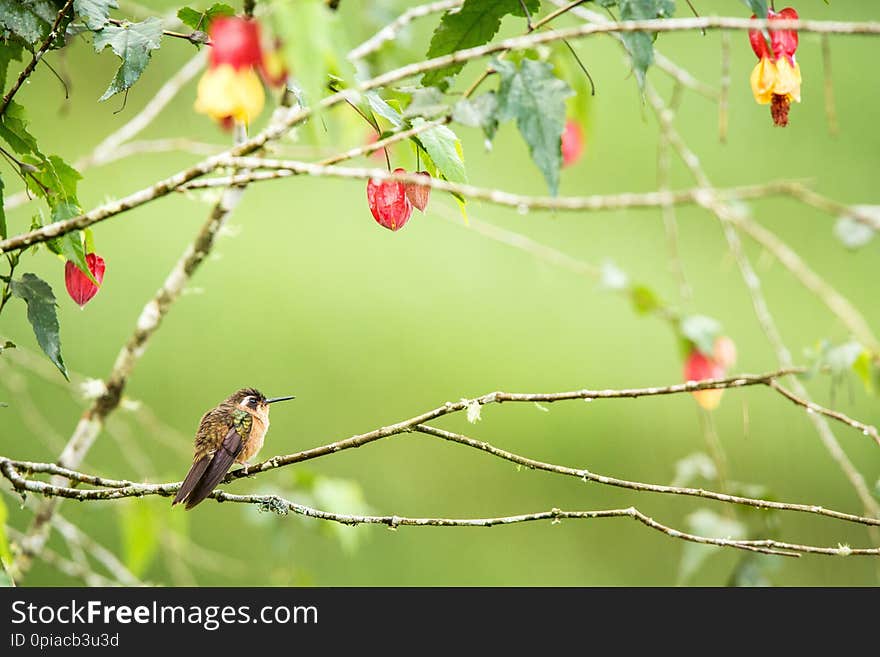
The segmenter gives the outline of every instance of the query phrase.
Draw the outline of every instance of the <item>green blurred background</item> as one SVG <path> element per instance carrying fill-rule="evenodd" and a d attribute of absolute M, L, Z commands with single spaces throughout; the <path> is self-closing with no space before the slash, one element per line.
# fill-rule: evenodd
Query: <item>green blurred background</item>
<path fill-rule="evenodd" d="M 126 389 L 130 408 L 118 412 L 89 454 L 82 470 L 128 479 L 179 480 L 190 465 L 192 436 L 201 414 L 239 386 L 256 386 L 270 395 L 297 394 L 297 401 L 275 407 L 263 457 L 299 451 L 397 421 L 442 403 L 499 389 L 532 392 L 659 385 L 681 380 L 681 358 L 673 334 L 659 319 L 637 316 L 627 301 L 586 278 L 465 227 L 451 200 L 435 192 L 428 210 L 396 234 L 377 227 L 367 208 L 363 182 L 301 178 L 249 188 L 220 241 L 151 342 Z M 676 585 L 685 544 L 623 519 L 524 524 L 490 529 L 333 527 L 294 516 L 281 517 L 247 506 L 206 503 L 187 515 L 161 498 L 65 505 L 62 514 L 119 555 L 146 581 L 165 584 L 246 585 Z M 662 522 L 686 529 L 690 513 L 722 507 L 694 499 L 634 493 L 525 470 L 476 451 L 421 435 L 404 435 L 229 485 L 230 492 L 274 492 L 333 511 L 425 516 L 482 517 L 560 508 L 577 510 L 635 506 Z M 789 129 L 773 129 L 768 109 L 754 104 L 747 80 L 755 61 L 745 34 L 733 34 L 729 143 L 719 144 L 717 106 L 686 92 L 676 123 L 717 185 L 751 184 L 780 178 L 807 179 L 821 192 L 847 203 L 879 203 L 880 105 L 876 38 L 832 37 L 839 136 L 830 136 L 825 114 L 820 39 L 802 34 L 803 104 L 794 106 Z M 546 413 L 532 404 L 488 406 L 475 426 L 460 415 L 436 423 L 530 457 L 639 481 L 669 483 L 681 458 L 706 449 L 697 406 L 689 396 L 553 405 Z M 63 346 L 69 368 L 88 377 L 105 377 L 142 308 L 202 224 L 210 207 L 203 198 L 177 195 L 148 204 L 96 227 L 97 249 L 108 261 L 104 287 L 83 312 L 64 293 L 63 266 L 44 252 L 25 259 L 19 271 L 33 271 L 49 281 L 59 296 Z M 728 391 L 714 417 L 733 480 L 761 484 L 776 498 L 861 513 L 861 505 L 802 410 L 764 388 Z M 578 195 L 655 190 L 658 131 L 618 45 L 605 36 L 574 45 L 596 81 L 583 160 L 563 172 L 561 194 Z M 166 39 L 120 113 L 121 97 L 97 104 L 118 62 L 109 52 L 96 56 L 84 40 L 52 59 L 73 78 L 69 102 L 52 74 L 41 68 L 20 95 L 43 149 L 74 161 L 133 116 L 193 53 L 187 42 Z M 597 266 L 608 259 L 666 300 L 677 301 L 660 212 L 526 213 L 471 202 L 471 219 L 503 227 Z M 23 347 L 0 363 L 0 455 L 38 461 L 54 461 L 87 402 L 49 366 L 23 352 L 37 349 L 21 303 L 13 301 L 0 318 L 0 331 Z M 715 218 L 698 209 L 679 210 L 680 247 L 695 299 L 682 309 L 716 317 L 740 347 L 737 371 L 770 371 L 777 366 Z M 879 241 L 850 253 L 832 236 L 833 218 L 788 199 L 753 202 L 754 217 L 779 235 L 880 327 L 876 285 Z M 780 265 L 747 242 L 775 318 L 797 361 L 821 340 L 845 341 L 846 329 Z M 458 126 L 472 184 L 543 195 L 547 188 L 513 125 L 506 124 L 488 153 L 478 131 Z M 199 159 L 187 152 L 134 157 L 85 172 L 79 197 L 85 208 L 130 193 Z M 775 563 L 766 571 L 771 583 L 788 585 L 877 585 L 877 560 L 807 556 Z M 183 137 L 224 145 L 229 137 L 192 110 L 196 83 L 190 83 L 141 138 Z M 664 34 L 656 45 L 700 79 L 718 87 L 720 34 Z M 863 527 L 795 514 L 779 515 L 778 538 L 822 545 L 869 545 Z M 833 390 L 827 377 L 808 382 L 816 400 L 870 423 L 880 423 L 880 406 L 854 378 Z M 342 1 L 345 38 L 353 46 L 411 3 Z M 437 16 L 417 22 L 382 52 L 383 68 L 422 58 Z M 875 2 L 803 0 L 796 5 L 803 18 L 877 20 Z M 880 474 L 877 445 L 841 424 L 833 426 L 838 439 L 873 488 Z M 366 130 L 342 107 L 329 114 L 318 154 L 361 143 Z M 738 551 L 715 551 L 684 584 L 723 585 L 743 556 Z M 78 583 L 40 562 L 24 583 L 38 585 Z M 747 15 L 741 2 L 699 1 L 701 14 Z M 22 530 L 31 516 L 6 495 L 10 524 Z M 26 229 L 32 208 L 9 213 L 12 233 Z M 393 152 L 394 166 L 415 166 L 408 146 Z M 684 169 L 674 160 L 674 187 L 693 186 Z M 672 85 L 661 71 L 648 75 L 667 98 Z M 521 21 L 506 20 L 503 35 L 522 32 Z M 467 67 L 460 79 L 469 82 L 481 69 L 482 63 Z M 767 536 L 755 514 L 743 518 Z M 155 1 L 162 12 L 178 5 Z M 56 535 L 49 545 L 64 552 Z"/>

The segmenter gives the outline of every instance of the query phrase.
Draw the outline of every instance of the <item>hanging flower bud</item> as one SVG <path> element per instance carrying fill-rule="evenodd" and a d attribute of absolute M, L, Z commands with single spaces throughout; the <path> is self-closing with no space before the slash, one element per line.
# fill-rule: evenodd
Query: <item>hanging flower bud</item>
<path fill-rule="evenodd" d="M 431 189 L 429 186 L 412 183 L 405 183 L 405 190 L 406 196 L 413 206 L 421 212 L 424 212 L 429 200 Z M 430 174 L 426 171 L 421 171 L 416 174 L 430 178 Z"/>
<path fill-rule="evenodd" d="M 264 51 L 260 66 L 260 72 L 264 80 L 269 87 L 279 88 L 285 85 L 289 74 L 284 59 L 281 54 L 280 47 L 277 43 L 274 49 Z"/>
<path fill-rule="evenodd" d="M 684 378 L 686 382 L 708 379 L 718 379 L 725 377 L 725 368 L 713 358 L 706 356 L 697 349 L 693 347 L 684 365 Z M 718 407 L 723 393 L 723 389 L 706 389 L 691 393 L 699 405 L 706 410 L 712 410 Z"/>
<path fill-rule="evenodd" d="M 393 231 L 397 231 L 404 226 L 411 216 L 413 207 L 407 196 L 404 183 L 392 180 L 378 181 L 370 179 L 367 185 L 367 195 L 369 207 L 377 223 Z M 393 173 L 405 173 L 405 169 L 397 168 Z"/>
<path fill-rule="evenodd" d="M 261 81 L 256 71 L 264 67 L 260 39 L 259 26 L 255 21 L 236 17 L 220 17 L 211 22 L 209 30 L 212 45 L 209 60 L 209 68 L 199 81 L 195 106 L 197 112 L 206 114 L 223 126 L 228 124 L 230 120 L 247 124 L 251 123 L 262 111 L 265 103 L 265 95 Z"/>
<path fill-rule="evenodd" d="M 584 147 L 584 140 L 582 128 L 579 123 L 572 119 L 567 119 L 561 139 L 561 149 L 563 161 L 563 166 L 570 166 L 576 163 L 581 157 Z"/>
<path fill-rule="evenodd" d="M 719 363 L 726 370 L 730 368 L 735 364 L 737 355 L 736 346 L 732 339 L 726 336 L 718 336 L 715 341 L 713 354 L 715 361 Z"/>
<path fill-rule="evenodd" d="M 210 50 L 209 61 L 212 68 L 227 64 L 238 70 L 260 66 L 262 62 L 262 52 L 260 44 L 260 31 L 258 23 L 252 20 L 233 16 L 231 17 L 219 17 L 210 22 L 209 33 L 212 45 Z"/>
<path fill-rule="evenodd" d="M 770 30 L 769 46 L 762 30 L 749 30 L 750 44 L 759 61 L 752 72 L 750 80 L 752 89 L 756 102 L 771 105 L 771 115 L 776 126 L 787 127 L 791 102 L 801 102 L 801 72 L 795 56 L 799 40 L 798 33 L 794 30 Z M 790 7 L 777 12 L 768 9 L 768 21 L 798 19 L 798 13 Z"/>
<path fill-rule="evenodd" d="M 105 270 L 105 262 L 103 258 L 94 253 L 90 253 L 86 255 L 86 263 L 92 275 L 99 285 L 95 285 L 73 262 L 67 261 L 65 265 L 65 284 L 69 295 L 80 307 L 84 307 L 99 291 L 99 286 L 103 281 Z"/>

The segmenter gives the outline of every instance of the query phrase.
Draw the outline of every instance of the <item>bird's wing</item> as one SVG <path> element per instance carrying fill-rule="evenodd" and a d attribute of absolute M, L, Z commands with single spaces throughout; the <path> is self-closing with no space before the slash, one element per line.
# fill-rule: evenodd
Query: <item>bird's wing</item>
<path fill-rule="evenodd" d="M 215 487 L 226 474 L 243 447 L 243 441 L 234 425 L 228 431 L 221 445 L 213 453 L 203 457 L 193 465 L 178 494 L 179 500 L 175 498 L 176 502 L 186 500 L 186 509 L 191 509 L 210 495 Z M 187 484 L 192 475 L 192 483 L 187 490 Z"/>

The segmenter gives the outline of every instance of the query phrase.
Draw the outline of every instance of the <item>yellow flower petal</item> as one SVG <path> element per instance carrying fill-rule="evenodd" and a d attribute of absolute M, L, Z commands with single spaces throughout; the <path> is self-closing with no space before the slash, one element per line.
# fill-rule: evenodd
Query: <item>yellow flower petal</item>
<path fill-rule="evenodd" d="M 199 81 L 195 110 L 200 113 L 206 114 L 218 122 L 230 116 L 237 121 L 249 124 L 260 114 L 264 106 L 265 96 L 263 88 L 257 73 L 252 69 L 244 69 L 237 71 L 230 65 L 224 64 L 206 71 Z"/>
<path fill-rule="evenodd" d="M 775 94 L 788 96 L 790 100 L 801 102 L 801 74 L 799 66 L 795 61 L 793 66 L 786 57 L 782 57 L 775 62 L 778 74 L 774 89 Z"/>
<path fill-rule="evenodd" d="M 703 409 L 711 411 L 717 408 L 720 404 L 723 393 L 723 389 L 709 389 L 705 390 L 700 390 L 691 393 L 697 402 Z"/>
<path fill-rule="evenodd" d="M 776 65 L 768 58 L 762 58 L 754 68 L 751 74 L 750 81 L 754 97 L 757 103 L 762 104 L 769 104 L 775 91 L 775 87 L 778 77 L 778 71 Z"/>

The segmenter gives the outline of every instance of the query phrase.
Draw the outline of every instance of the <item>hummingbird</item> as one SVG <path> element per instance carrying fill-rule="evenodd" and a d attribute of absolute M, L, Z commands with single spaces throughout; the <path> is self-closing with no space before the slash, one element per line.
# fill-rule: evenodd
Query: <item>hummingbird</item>
<path fill-rule="evenodd" d="M 183 503 L 188 511 L 209 496 L 234 462 L 239 462 L 246 471 L 248 461 L 255 456 L 262 446 L 269 426 L 269 405 L 276 402 L 294 399 L 294 396 L 267 398 L 255 388 L 241 388 L 202 416 L 195 438 L 193 463 L 171 505 Z"/>

